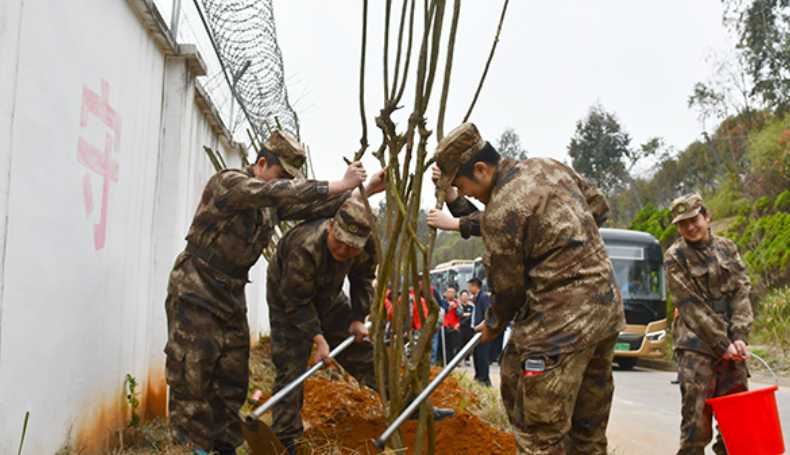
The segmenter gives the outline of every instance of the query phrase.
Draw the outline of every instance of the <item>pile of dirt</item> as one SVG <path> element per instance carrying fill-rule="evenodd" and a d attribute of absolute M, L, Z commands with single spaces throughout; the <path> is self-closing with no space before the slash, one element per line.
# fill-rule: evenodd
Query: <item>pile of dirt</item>
<path fill-rule="evenodd" d="M 334 453 L 345 455 L 381 453 L 372 442 L 386 430 L 385 414 L 376 392 L 368 388 L 362 388 L 352 379 L 347 381 L 337 375 L 323 373 L 305 381 L 305 398 L 302 415 L 305 426 L 304 438 L 307 443 L 303 453 L 324 453 L 318 447 L 332 447 Z M 512 434 L 497 430 L 467 411 L 467 407 L 477 402 L 477 396 L 471 391 L 458 385 L 457 381 L 451 377 L 445 380 L 430 397 L 434 406 L 454 408 L 457 416 L 436 422 L 436 453 L 450 453 L 462 455 L 493 454 L 511 454 L 516 451 Z M 406 422 L 401 428 L 406 449 L 405 454 L 412 454 L 417 424 L 415 420 Z M 264 352 L 269 349 L 265 345 L 254 349 L 253 358 L 266 364 Z M 431 376 L 435 375 L 441 370 L 434 368 Z"/>

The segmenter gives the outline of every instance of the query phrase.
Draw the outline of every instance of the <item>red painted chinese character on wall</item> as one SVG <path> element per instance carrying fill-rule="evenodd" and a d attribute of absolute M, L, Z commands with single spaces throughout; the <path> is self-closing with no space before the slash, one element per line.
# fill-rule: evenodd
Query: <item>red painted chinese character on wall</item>
<path fill-rule="evenodd" d="M 81 136 L 78 141 L 77 161 L 88 168 L 83 180 L 83 191 L 86 215 L 90 215 L 94 208 L 93 190 L 90 176 L 91 172 L 98 174 L 102 181 L 101 200 L 101 212 L 99 222 L 94 225 L 94 246 L 97 251 L 105 246 L 110 182 L 117 182 L 119 174 L 118 163 L 112 159 L 113 152 L 118 153 L 120 149 L 121 129 L 121 118 L 109 104 L 109 83 L 102 79 L 100 95 L 83 86 L 82 106 L 80 120 L 81 128 L 85 129 L 88 125 L 89 116 L 94 116 L 109 129 L 103 145 L 95 146 Z"/>

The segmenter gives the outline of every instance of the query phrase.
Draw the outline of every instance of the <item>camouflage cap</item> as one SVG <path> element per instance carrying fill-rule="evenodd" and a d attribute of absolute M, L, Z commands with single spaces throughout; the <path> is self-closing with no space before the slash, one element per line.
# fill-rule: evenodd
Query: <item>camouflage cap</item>
<path fill-rule="evenodd" d="M 486 143 L 479 133 L 475 125 L 471 123 L 464 123 L 454 129 L 440 141 L 434 155 L 436 162 L 442 173 L 442 174 L 437 184 L 439 188 L 444 189 L 451 185 L 459 168 L 465 163 L 475 156 L 478 152 L 484 148 Z"/>
<path fill-rule="evenodd" d="M 280 130 L 274 130 L 264 146 L 278 157 L 283 168 L 286 172 L 295 178 L 304 178 L 300 168 L 304 165 L 307 156 L 305 150 L 298 141 Z"/>
<path fill-rule="evenodd" d="M 364 206 L 362 202 L 354 198 L 349 198 L 341 207 L 335 215 L 331 230 L 332 233 L 337 240 L 353 248 L 363 248 L 365 245 L 371 233 L 371 226 Z"/>
<path fill-rule="evenodd" d="M 673 217 L 672 224 L 676 224 L 677 222 L 695 217 L 703 206 L 703 201 L 701 195 L 698 193 L 691 193 L 677 198 L 670 203 L 670 210 Z"/>

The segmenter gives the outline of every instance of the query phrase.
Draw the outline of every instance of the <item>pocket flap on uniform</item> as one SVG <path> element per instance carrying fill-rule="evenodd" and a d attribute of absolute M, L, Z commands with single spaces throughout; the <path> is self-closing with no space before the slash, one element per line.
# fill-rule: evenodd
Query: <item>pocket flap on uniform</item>
<path fill-rule="evenodd" d="M 693 277 L 698 278 L 707 275 L 708 271 L 707 265 L 705 264 L 693 264 L 695 265 L 690 265 L 689 270 L 690 273 Z"/>

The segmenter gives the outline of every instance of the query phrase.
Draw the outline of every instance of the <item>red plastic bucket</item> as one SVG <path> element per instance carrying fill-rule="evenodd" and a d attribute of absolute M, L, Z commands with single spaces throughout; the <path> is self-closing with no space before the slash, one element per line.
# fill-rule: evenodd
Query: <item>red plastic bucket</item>
<path fill-rule="evenodd" d="M 779 387 L 774 386 L 766 388 L 733 394 L 706 400 L 712 407 L 727 449 L 730 455 L 776 455 L 783 454 L 785 450 L 781 426 L 774 393 Z"/>

